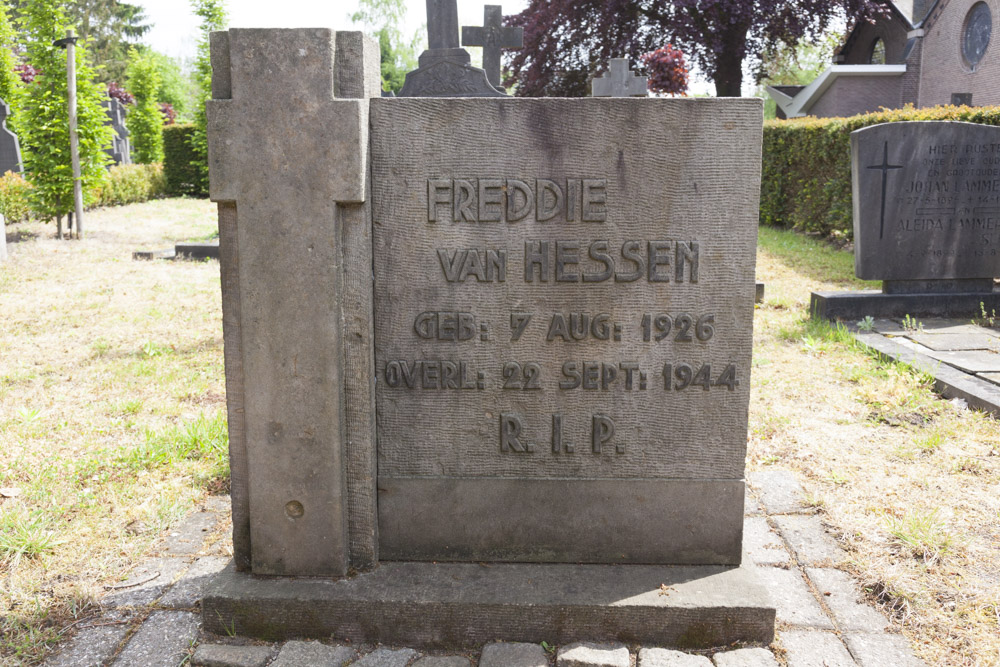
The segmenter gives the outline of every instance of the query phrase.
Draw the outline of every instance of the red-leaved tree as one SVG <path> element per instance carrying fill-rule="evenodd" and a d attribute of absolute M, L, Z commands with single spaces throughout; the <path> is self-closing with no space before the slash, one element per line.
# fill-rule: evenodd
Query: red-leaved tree
<path fill-rule="evenodd" d="M 652 92 L 674 95 L 685 95 L 689 85 L 689 72 L 684 54 L 680 49 L 675 48 L 671 43 L 654 51 L 642 55 L 640 61 L 647 70 L 649 77 L 648 87 Z"/>
<path fill-rule="evenodd" d="M 793 46 L 801 39 L 821 34 L 842 11 L 853 20 L 866 20 L 889 11 L 884 0 L 532 0 L 524 11 L 507 19 L 510 25 L 524 27 L 524 49 L 514 53 L 509 65 L 510 75 L 504 85 L 517 85 L 517 96 L 585 96 L 589 80 L 604 71 L 611 57 L 628 57 L 632 62 L 668 42 L 679 46 L 715 84 L 718 96 L 740 96 L 744 63 L 756 68 L 764 49 L 780 42 Z"/>

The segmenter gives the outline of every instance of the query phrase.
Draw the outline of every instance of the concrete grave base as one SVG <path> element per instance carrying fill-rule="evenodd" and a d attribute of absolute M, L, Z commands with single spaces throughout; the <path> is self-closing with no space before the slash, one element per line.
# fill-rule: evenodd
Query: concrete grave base
<path fill-rule="evenodd" d="M 812 292 L 810 310 L 815 319 L 855 321 L 868 316 L 875 318 L 922 317 L 975 317 L 980 315 L 983 307 L 988 315 L 994 310 L 1000 311 L 1000 292 L 901 294 L 887 294 L 876 291 L 860 291 L 856 292 Z"/>
<path fill-rule="evenodd" d="M 694 649 L 744 642 L 769 644 L 774 638 L 775 609 L 752 567 L 609 565 L 502 564 L 386 562 L 373 572 L 342 579 L 260 577 L 238 572 L 231 565 L 204 586 L 202 611 L 205 630 L 221 634 L 230 633 L 270 640 L 293 638 L 334 638 L 353 642 L 411 646 L 423 649 L 464 649 L 499 640 L 564 644 L 579 640 L 636 643 Z"/>

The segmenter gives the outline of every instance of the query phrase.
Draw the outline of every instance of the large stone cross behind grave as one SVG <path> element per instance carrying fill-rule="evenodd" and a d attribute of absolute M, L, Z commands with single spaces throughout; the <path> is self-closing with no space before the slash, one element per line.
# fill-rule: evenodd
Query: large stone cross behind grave
<path fill-rule="evenodd" d="M 483 68 L 486 72 L 489 82 L 495 87 L 500 87 L 501 81 L 501 61 L 502 49 L 519 49 L 523 47 L 523 27 L 503 27 L 502 7 L 498 5 L 486 5 L 484 9 L 484 23 L 482 27 L 472 26 L 462 26 L 462 46 L 483 47 Z"/>
<path fill-rule="evenodd" d="M 211 198 L 218 203 L 224 291 L 223 311 L 233 486 L 234 554 L 238 569 L 264 574 L 344 575 L 349 566 L 369 567 L 376 557 L 372 520 L 352 521 L 351 516 L 374 517 L 374 482 L 370 473 L 374 455 L 373 380 L 370 318 L 345 317 L 340 304 L 349 302 L 357 313 L 371 312 L 371 243 L 367 207 L 368 98 L 380 94 L 378 44 L 357 32 L 334 32 L 327 29 L 262 30 L 238 29 L 212 34 L 213 99 L 207 104 Z M 310 298 L 317 293 L 330 295 L 327 299 Z"/>
<path fill-rule="evenodd" d="M 627 58 L 614 58 L 610 60 L 607 74 L 603 77 L 594 79 L 592 83 L 592 97 L 648 97 L 648 78 L 639 76 L 630 71 Z"/>

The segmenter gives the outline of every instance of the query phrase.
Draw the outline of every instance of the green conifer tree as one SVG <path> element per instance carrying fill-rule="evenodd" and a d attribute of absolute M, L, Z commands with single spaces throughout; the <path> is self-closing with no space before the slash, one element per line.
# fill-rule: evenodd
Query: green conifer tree
<path fill-rule="evenodd" d="M 73 180 L 70 152 L 67 93 L 66 50 L 53 45 L 54 41 L 64 37 L 68 26 L 63 0 L 24 0 L 21 5 L 21 17 L 25 36 L 27 61 L 40 72 L 32 84 L 28 85 L 19 110 L 20 117 L 17 123 L 27 177 L 33 186 L 31 192 L 33 207 L 39 217 L 50 219 L 63 216 L 73 210 Z M 94 189 L 104 181 L 109 158 L 103 151 L 112 142 L 112 130 L 102 103 L 106 97 L 104 87 L 94 81 L 93 69 L 88 65 L 85 42 L 80 42 L 75 49 L 77 84 L 78 129 L 82 185 L 86 204 L 93 203 Z"/>
<path fill-rule="evenodd" d="M 205 103 L 212 98 L 211 87 L 212 70 L 211 66 L 209 38 L 211 32 L 225 30 L 228 20 L 223 0 L 191 0 L 195 14 L 202 20 L 200 27 L 201 35 L 197 49 L 197 54 L 194 66 L 194 76 L 198 89 L 194 112 L 195 128 L 191 134 L 190 143 L 192 150 L 196 157 L 193 163 L 199 174 L 199 185 L 202 192 L 207 193 L 209 184 L 208 161 L 208 146 L 206 128 L 206 116 Z"/>
<path fill-rule="evenodd" d="M 155 60 L 150 53 L 142 53 L 134 48 L 129 51 L 126 73 L 126 87 L 135 99 L 135 103 L 126 116 L 126 125 L 129 131 L 134 149 L 133 156 L 134 162 L 145 164 L 164 161 L 163 138 L 163 116 L 160 111 L 157 96 L 161 83 L 159 69 Z"/>

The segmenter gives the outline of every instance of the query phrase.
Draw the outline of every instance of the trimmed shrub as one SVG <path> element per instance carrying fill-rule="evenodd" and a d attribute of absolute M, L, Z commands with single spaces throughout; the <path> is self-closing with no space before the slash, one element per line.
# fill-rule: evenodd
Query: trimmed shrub
<path fill-rule="evenodd" d="M 0 212 L 4 217 L 7 224 L 26 221 L 30 218 L 31 210 L 29 193 L 31 186 L 19 173 L 8 171 L 0 178 Z"/>
<path fill-rule="evenodd" d="M 208 196 L 201 184 L 201 173 L 198 160 L 198 156 L 191 146 L 191 139 L 195 131 L 195 126 L 191 124 L 176 124 L 163 127 L 164 152 L 165 156 L 163 168 L 166 181 L 167 194 L 174 196 L 186 195 L 199 196 Z"/>
<path fill-rule="evenodd" d="M 142 164 L 120 165 L 111 167 L 105 183 L 96 190 L 96 206 L 115 206 L 145 201 L 166 195 L 166 182 L 163 164 Z"/>
<path fill-rule="evenodd" d="M 762 180 L 760 216 L 761 223 L 842 238 L 852 238 L 853 234 L 850 135 L 853 131 L 872 125 L 890 122 L 930 120 L 954 120 L 1000 126 L 1000 107 L 972 107 L 940 106 L 931 108 L 887 110 L 845 118 L 809 118 L 769 121 L 764 124 Z"/>

